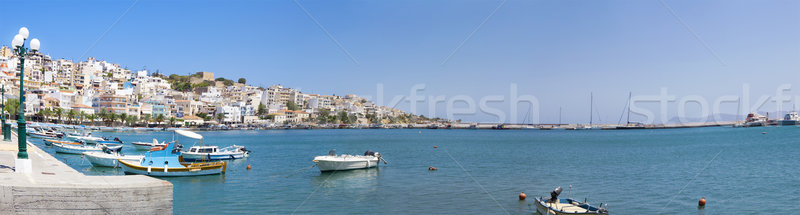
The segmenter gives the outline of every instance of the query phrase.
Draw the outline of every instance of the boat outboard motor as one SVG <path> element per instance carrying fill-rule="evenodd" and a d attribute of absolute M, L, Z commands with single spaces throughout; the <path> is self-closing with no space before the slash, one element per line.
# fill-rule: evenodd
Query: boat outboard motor
<path fill-rule="evenodd" d="M 374 152 L 371 150 L 367 150 L 364 154 L 364 156 L 375 156 L 375 152 Z"/>
<path fill-rule="evenodd" d="M 558 186 L 560 187 L 555 188 L 551 193 L 551 201 L 555 201 L 562 191 L 563 190 L 562 187 Z"/>
<path fill-rule="evenodd" d="M 331 149 L 328 154 L 330 156 L 337 156 L 336 151 L 335 149 Z"/>

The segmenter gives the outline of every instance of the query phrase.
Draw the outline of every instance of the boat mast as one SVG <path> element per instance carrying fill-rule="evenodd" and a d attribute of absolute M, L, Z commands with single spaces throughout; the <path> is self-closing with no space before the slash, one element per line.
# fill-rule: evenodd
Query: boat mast
<path fill-rule="evenodd" d="M 627 104 L 628 108 L 627 119 L 627 124 L 630 124 L 630 114 L 631 98 L 632 94 L 633 93 L 629 92 L 628 105 Z"/>
<path fill-rule="evenodd" d="M 590 120 L 589 124 L 591 128 L 592 125 L 593 113 L 593 93 L 590 93 Z"/>
<path fill-rule="evenodd" d="M 559 126 L 561 123 L 561 119 L 562 109 L 563 108 L 559 107 L 559 124 L 558 122 Z"/>

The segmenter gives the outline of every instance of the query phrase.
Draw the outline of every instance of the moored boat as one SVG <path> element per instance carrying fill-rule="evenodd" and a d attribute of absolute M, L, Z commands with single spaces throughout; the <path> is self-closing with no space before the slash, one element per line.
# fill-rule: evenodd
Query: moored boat
<path fill-rule="evenodd" d="M 590 205 L 586 202 L 579 202 L 569 198 L 559 199 L 558 197 L 562 191 L 562 187 L 558 187 L 549 194 L 551 194 L 550 198 L 542 197 L 536 200 L 537 211 L 544 215 L 605 215 L 609 214 L 608 210 L 602 207 L 602 202 L 598 208 Z"/>
<path fill-rule="evenodd" d="M 51 146 L 54 144 L 52 143 L 64 144 L 77 145 L 81 145 L 83 144 L 79 142 L 65 141 L 54 139 L 46 139 L 42 142 L 44 142 L 46 146 Z"/>
<path fill-rule="evenodd" d="M 132 145 L 138 150 L 142 150 L 146 151 L 149 150 L 154 147 L 163 147 L 167 145 L 168 144 L 164 142 L 160 143 L 155 139 L 153 139 L 153 142 L 131 142 L 131 146 Z"/>
<path fill-rule="evenodd" d="M 126 174 L 137 174 L 155 176 L 192 176 L 218 174 L 224 173 L 226 169 L 227 163 L 223 161 L 215 162 L 192 163 L 186 162 L 181 162 L 181 152 L 176 146 L 177 144 L 174 140 L 161 150 L 146 152 L 144 156 L 140 162 L 132 162 L 124 160 L 118 160 L 120 166 Z"/>
<path fill-rule="evenodd" d="M 104 146 L 105 147 L 111 150 L 121 149 L 122 145 L 91 145 L 93 146 L 87 145 L 76 145 L 68 144 L 52 143 L 53 146 L 56 152 L 60 153 L 73 154 L 82 154 L 83 152 L 94 151 L 102 151 Z"/>
<path fill-rule="evenodd" d="M 334 171 L 358 169 L 362 169 L 376 167 L 381 160 L 386 164 L 386 162 L 382 157 L 380 153 L 369 150 L 365 152 L 363 156 L 361 155 L 349 155 L 345 154 L 341 155 L 337 155 L 335 150 L 331 150 L 328 155 L 322 156 L 316 156 L 313 161 L 320 170 L 321 171 Z"/>
<path fill-rule="evenodd" d="M 123 160 L 131 162 L 136 162 L 141 160 L 145 156 L 139 155 L 126 155 L 122 154 L 119 150 L 110 150 L 106 149 L 101 151 L 95 151 L 83 152 L 84 157 L 94 166 L 109 167 L 119 167 L 119 163 L 118 160 Z"/>
<path fill-rule="evenodd" d="M 216 146 L 192 146 L 189 150 L 182 153 L 184 160 L 189 161 L 214 160 L 220 160 L 237 159 L 244 158 L 249 156 L 249 151 L 243 146 L 233 145 L 220 149 Z"/>

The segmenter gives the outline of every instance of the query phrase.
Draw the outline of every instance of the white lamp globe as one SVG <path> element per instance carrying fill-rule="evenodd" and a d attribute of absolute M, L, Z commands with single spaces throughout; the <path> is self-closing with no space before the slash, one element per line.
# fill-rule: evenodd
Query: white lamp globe
<path fill-rule="evenodd" d="M 32 50 L 39 50 L 40 46 L 40 41 L 36 38 L 35 38 L 31 40 L 30 45 L 30 46 Z"/>
<path fill-rule="evenodd" d="M 15 48 L 21 46 L 23 46 L 22 45 L 24 41 L 22 36 L 18 34 L 16 35 L 15 35 L 13 40 L 12 41 L 12 46 Z"/>
<path fill-rule="evenodd" d="M 22 39 L 27 39 L 29 35 L 29 31 L 26 27 L 22 27 L 21 29 L 20 27 L 19 34 L 24 38 Z"/>

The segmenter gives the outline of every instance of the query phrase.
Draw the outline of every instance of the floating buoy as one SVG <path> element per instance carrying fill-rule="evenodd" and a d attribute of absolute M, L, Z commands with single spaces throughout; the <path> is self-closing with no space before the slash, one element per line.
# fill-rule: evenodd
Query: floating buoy
<path fill-rule="evenodd" d="M 252 169 L 250 168 L 252 167 L 248 164 L 246 168 L 248 170 Z"/>
<path fill-rule="evenodd" d="M 703 197 L 699 200 L 698 205 L 700 207 L 704 207 L 706 203 L 706 201 L 704 197 Z"/>
<path fill-rule="evenodd" d="M 524 192 L 521 192 L 519 195 L 519 200 L 525 200 L 527 196 L 526 195 Z"/>
<path fill-rule="evenodd" d="M 766 134 L 766 132 L 762 132 L 762 134 Z"/>
<path fill-rule="evenodd" d="M 435 148 L 439 148 L 436 146 L 432 147 Z"/>
<path fill-rule="evenodd" d="M 430 171 L 434 171 L 438 169 L 432 166 L 429 166 L 428 170 Z"/>

